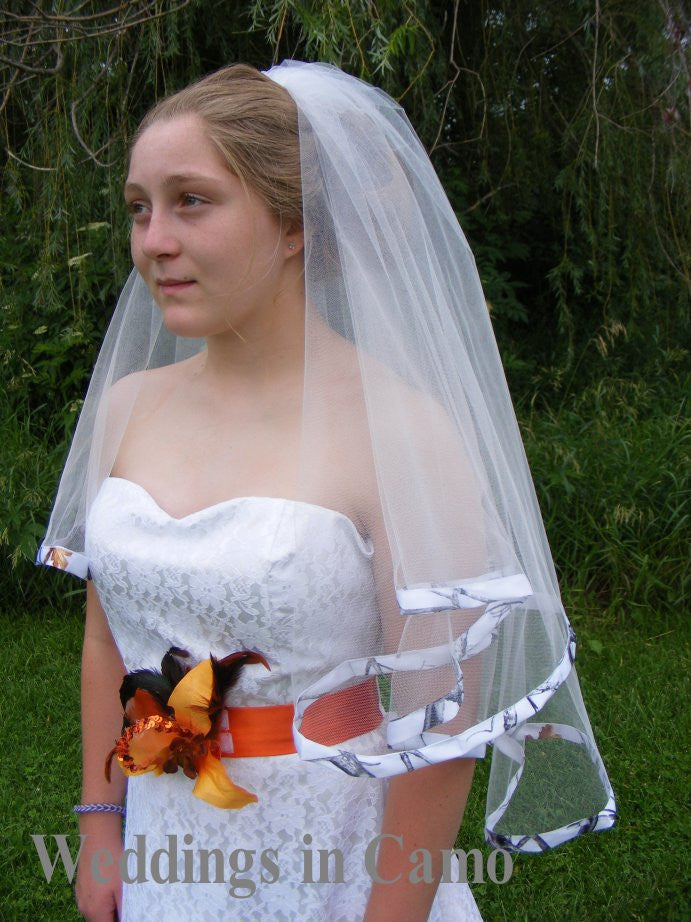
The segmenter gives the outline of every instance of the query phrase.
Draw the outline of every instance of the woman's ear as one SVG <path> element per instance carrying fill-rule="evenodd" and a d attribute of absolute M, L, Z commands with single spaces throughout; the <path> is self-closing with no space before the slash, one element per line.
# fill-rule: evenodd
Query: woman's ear
<path fill-rule="evenodd" d="M 297 226 L 289 229 L 285 236 L 285 245 L 288 257 L 295 255 L 303 250 L 304 246 L 304 230 L 302 226 Z"/>

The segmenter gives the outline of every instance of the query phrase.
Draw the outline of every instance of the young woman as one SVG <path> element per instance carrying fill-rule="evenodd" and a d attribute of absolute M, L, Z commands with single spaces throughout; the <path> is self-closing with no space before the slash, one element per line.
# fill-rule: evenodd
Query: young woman
<path fill-rule="evenodd" d="M 573 670 L 573 638 L 559 601 L 550 559 L 472 257 L 427 157 L 398 106 L 386 95 L 329 66 L 288 63 L 263 74 L 241 65 L 226 68 L 158 104 L 142 122 L 132 147 L 125 194 L 132 217 L 133 276 L 125 289 L 100 355 L 39 559 L 89 577 L 83 663 L 84 802 L 78 809 L 86 839 L 79 862 L 78 905 L 88 920 L 257 919 L 365 922 L 479 919 L 478 910 L 451 854 L 478 756 L 496 746 L 487 816 L 489 841 L 506 849 L 538 851 L 614 821 L 612 793 L 592 738 Z M 588 791 L 570 804 L 568 780 L 576 772 Z M 552 809 L 530 775 L 562 794 Z M 125 846 L 119 829 L 127 779 Z M 530 745 L 541 756 L 537 772 L 524 752 Z M 548 825 L 535 825 L 535 803 Z"/>

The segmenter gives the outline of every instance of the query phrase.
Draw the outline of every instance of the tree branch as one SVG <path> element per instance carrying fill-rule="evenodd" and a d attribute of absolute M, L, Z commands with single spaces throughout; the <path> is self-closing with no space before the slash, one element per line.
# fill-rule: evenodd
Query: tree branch
<path fill-rule="evenodd" d="M 54 75 L 61 70 L 64 63 L 64 59 L 61 52 L 60 43 L 54 41 L 53 44 L 55 48 L 56 58 L 55 66 L 42 68 L 26 64 L 24 60 L 27 45 L 22 46 L 23 50 L 21 60 L 17 61 L 0 54 L 0 63 L 3 63 L 17 71 L 43 76 Z"/>
<path fill-rule="evenodd" d="M 7 147 L 5 147 L 5 151 L 9 157 L 24 166 L 36 171 L 47 172 L 56 172 L 57 168 L 53 167 L 40 167 L 23 160 L 15 154 Z"/>

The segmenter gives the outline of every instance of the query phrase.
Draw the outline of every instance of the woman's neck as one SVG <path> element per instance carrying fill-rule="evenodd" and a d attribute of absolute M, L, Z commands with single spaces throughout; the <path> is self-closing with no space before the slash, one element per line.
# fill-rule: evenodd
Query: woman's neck
<path fill-rule="evenodd" d="M 200 363 L 199 375 L 208 385 L 233 386 L 235 391 L 245 387 L 256 393 L 280 387 L 288 380 L 301 379 L 304 371 L 305 339 L 305 300 L 304 287 L 300 279 L 299 284 L 289 286 L 279 294 L 270 309 L 250 317 L 240 326 L 207 338 L 207 348 Z"/>

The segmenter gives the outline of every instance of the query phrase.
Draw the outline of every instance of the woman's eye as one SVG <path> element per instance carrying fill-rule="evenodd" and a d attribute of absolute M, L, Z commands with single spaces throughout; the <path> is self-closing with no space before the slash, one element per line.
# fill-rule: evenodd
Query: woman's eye
<path fill-rule="evenodd" d="M 181 201 L 184 206 L 196 206 L 206 204 L 205 200 L 199 196 L 192 194 L 186 193 L 181 196 Z"/>
<path fill-rule="evenodd" d="M 127 209 L 130 215 L 134 217 L 142 215 L 148 213 L 148 208 L 144 202 L 138 201 L 127 202 Z"/>

